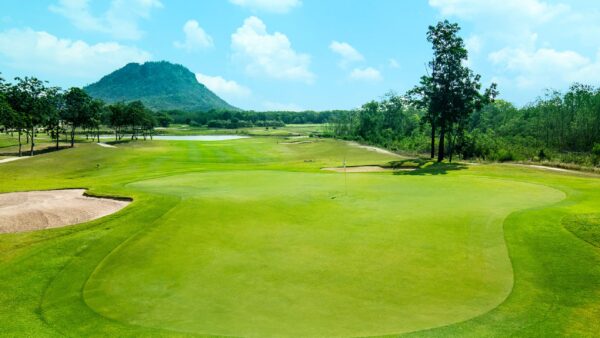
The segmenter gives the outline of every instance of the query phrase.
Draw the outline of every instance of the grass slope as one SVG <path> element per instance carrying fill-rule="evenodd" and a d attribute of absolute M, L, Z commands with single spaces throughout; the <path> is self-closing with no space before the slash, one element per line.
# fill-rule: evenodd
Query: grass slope
<path fill-rule="evenodd" d="M 68 335 L 169 336 L 199 334 L 266 336 L 305 335 L 379 335 L 414 331 L 418 335 L 504 336 L 509 335 L 591 335 L 600 329 L 600 251 L 564 228 L 562 220 L 567 216 L 593 213 L 600 208 L 600 181 L 593 177 L 581 177 L 517 167 L 479 165 L 460 170 L 431 170 L 403 175 L 385 173 L 348 175 L 320 172 L 319 167 L 339 165 L 345 156 L 349 165 L 386 163 L 390 157 L 332 141 L 285 145 L 269 137 L 221 142 L 140 142 L 120 145 L 117 149 L 104 149 L 93 144 L 0 165 L 0 192 L 88 186 L 94 194 L 133 196 L 134 202 L 121 212 L 89 223 L 60 229 L 0 235 L 0 334 L 44 336 Z"/>

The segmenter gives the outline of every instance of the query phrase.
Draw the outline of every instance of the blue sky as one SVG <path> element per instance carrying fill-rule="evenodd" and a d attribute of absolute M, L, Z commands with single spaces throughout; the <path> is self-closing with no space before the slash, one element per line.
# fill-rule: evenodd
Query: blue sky
<path fill-rule="evenodd" d="M 497 82 L 503 99 L 522 105 L 533 100 L 548 88 L 564 90 L 573 82 L 600 85 L 600 5 L 593 1 L 495 0 L 435 0 L 411 1 L 389 0 L 205 0 L 201 1 L 125 0 L 88 1 L 82 0 L 51 0 L 43 1 L 3 0 L 0 4 L 0 71 L 5 78 L 33 75 L 63 87 L 80 86 L 94 82 L 104 75 L 131 62 L 166 60 L 184 65 L 197 74 L 197 78 L 219 95 L 238 107 L 257 110 L 345 109 L 354 108 L 391 90 L 402 93 L 416 84 L 431 56 L 431 50 L 425 38 L 427 26 L 445 18 L 459 23 L 470 54 L 469 65 L 481 75 L 484 83 Z"/>

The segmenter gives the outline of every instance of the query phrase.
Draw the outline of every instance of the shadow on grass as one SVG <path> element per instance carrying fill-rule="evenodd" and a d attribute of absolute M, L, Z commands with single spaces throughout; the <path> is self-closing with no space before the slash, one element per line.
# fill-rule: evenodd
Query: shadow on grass
<path fill-rule="evenodd" d="M 426 158 L 413 158 L 397 161 L 388 162 L 390 163 L 386 167 L 397 169 L 394 173 L 394 175 L 444 175 L 451 171 L 456 171 L 466 169 L 467 165 L 460 163 L 451 163 L 443 162 L 439 163 Z"/>
<path fill-rule="evenodd" d="M 133 140 L 127 139 L 121 139 L 123 140 L 119 140 L 105 141 L 104 143 L 111 145 L 114 145 L 125 144 L 129 143 Z M 150 140 L 149 136 L 147 140 Z M 143 140 L 142 138 L 141 140 Z"/>
<path fill-rule="evenodd" d="M 34 156 L 37 155 L 54 152 L 57 151 L 72 148 L 69 146 L 59 146 L 58 150 L 55 146 L 54 146 L 50 146 L 52 147 L 38 148 L 40 149 L 34 149 Z M 18 148 L 16 149 L 12 149 L 12 151 L 10 151 L 0 152 L 0 156 L 9 156 L 11 157 L 18 156 Z M 29 156 L 30 154 L 30 148 L 25 146 L 22 148 L 22 152 L 23 156 Z"/>

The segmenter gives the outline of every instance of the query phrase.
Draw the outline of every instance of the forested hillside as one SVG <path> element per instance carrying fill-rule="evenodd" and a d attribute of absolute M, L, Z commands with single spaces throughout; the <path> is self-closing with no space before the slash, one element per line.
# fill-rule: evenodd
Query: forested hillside
<path fill-rule="evenodd" d="M 194 110 L 207 111 L 213 109 L 221 109 L 238 110 L 220 98 L 202 84 L 197 81 L 195 74 L 183 66 L 163 61 L 160 62 L 147 62 L 143 64 L 131 63 L 112 73 L 103 77 L 100 81 L 85 87 L 83 89 L 93 97 L 111 103 L 123 101 L 128 102 L 139 100 L 152 110 Z"/>

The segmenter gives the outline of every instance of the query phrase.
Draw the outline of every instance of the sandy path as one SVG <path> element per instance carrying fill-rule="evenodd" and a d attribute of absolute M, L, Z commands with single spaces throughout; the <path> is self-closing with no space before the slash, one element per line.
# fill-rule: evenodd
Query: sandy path
<path fill-rule="evenodd" d="M 85 189 L 66 189 L 61 190 L 18 192 L 0 194 L 0 233 L 18 232 L 59 227 L 81 223 L 96 219 L 114 213 L 127 206 L 130 202 L 104 198 L 88 197 L 84 195 Z"/>
<path fill-rule="evenodd" d="M 554 167 L 540 165 L 524 164 L 508 164 L 511 165 L 532 168 L 543 170 L 553 171 L 560 172 L 575 174 L 594 174 L 588 172 L 576 170 L 566 169 Z"/>
<path fill-rule="evenodd" d="M 572 170 L 554 167 L 545 166 L 539 165 L 527 165 L 527 166 L 539 169 L 555 171 L 562 172 L 574 173 L 578 173 L 579 171 Z"/>
<path fill-rule="evenodd" d="M 29 158 L 29 156 L 23 156 L 21 157 L 11 157 L 3 159 L 0 159 L 0 164 L 3 163 L 5 163 L 15 161 L 17 160 Z"/>
<path fill-rule="evenodd" d="M 102 147 L 111 148 L 117 148 L 117 147 L 112 145 L 101 142 L 100 142 L 96 144 L 100 146 Z"/>
<path fill-rule="evenodd" d="M 362 145 L 358 143 L 354 142 L 348 142 L 349 145 L 360 148 L 379 153 L 393 156 L 398 157 L 402 157 L 402 156 L 382 148 L 371 146 Z"/>

